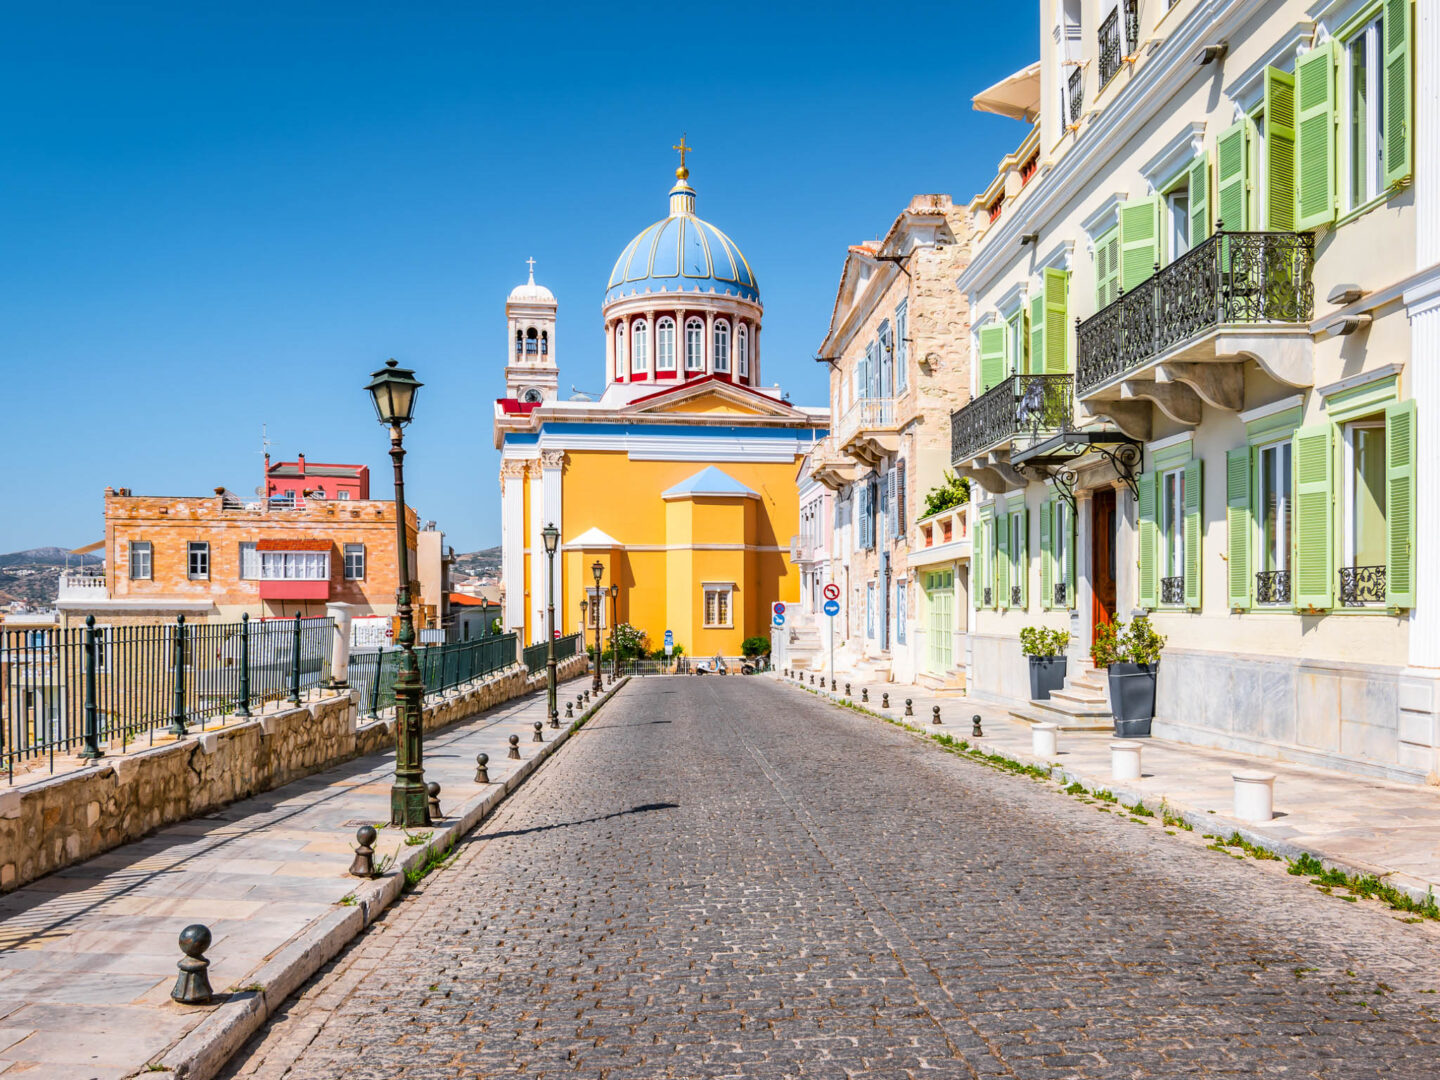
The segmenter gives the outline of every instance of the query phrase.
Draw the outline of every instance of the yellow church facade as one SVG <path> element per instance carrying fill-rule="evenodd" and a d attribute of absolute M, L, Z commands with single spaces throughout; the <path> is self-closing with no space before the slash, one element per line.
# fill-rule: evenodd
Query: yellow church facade
<path fill-rule="evenodd" d="M 583 601 L 590 631 L 626 622 L 645 632 L 651 650 L 662 647 L 666 630 L 689 656 L 737 655 L 746 637 L 769 635 L 773 602 L 799 600 L 799 578 L 790 560 L 791 540 L 799 531 L 795 478 L 801 461 L 829 426 L 827 409 L 794 407 L 778 386 L 761 383 L 760 337 L 763 310 L 754 272 L 736 244 L 718 229 L 695 216 L 695 195 L 682 164 L 670 194 L 670 214 L 637 234 L 614 265 L 602 305 L 606 390 L 596 401 L 583 394 L 560 401 L 556 342 L 557 301 L 535 278 L 513 290 L 507 302 L 506 395 L 495 402 L 494 439 L 502 454 L 501 481 L 504 623 L 530 643 L 545 640 L 551 569 L 542 533 L 552 523 L 561 534 L 553 560 L 555 627 L 560 634 L 581 630 Z M 593 570 L 598 563 L 602 578 L 597 594 Z"/>

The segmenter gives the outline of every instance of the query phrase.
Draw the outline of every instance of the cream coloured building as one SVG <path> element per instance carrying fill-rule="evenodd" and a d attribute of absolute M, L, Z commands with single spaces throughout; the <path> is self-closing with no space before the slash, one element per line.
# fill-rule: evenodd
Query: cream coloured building
<path fill-rule="evenodd" d="M 1440 117 L 1436 113 L 1440 43 L 1436 0 L 1041 0 L 1039 63 L 977 96 L 976 107 L 1012 115 L 1027 125 L 1018 152 L 970 207 L 979 237 L 958 283 L 973 311 L 973 402 L 953 415 L 954 464 L 976 483 L 970 684 L 976 696 L 1018 703 L 1028 695 L 1017 632 L 1028 624 L 1072 629 L 1071 677 L 1081 674 L 1097 624 L 1146 612 L 1169 641 L 1160 668 L 1156 734 L 1405 779 L 1436 777 L 1440 661 L 1440 495 L 1425 473 L 1440 457 L 1435 418 L 1440 418 Z M 1104 712 L 1080 693 L 1064 708 Z"/>

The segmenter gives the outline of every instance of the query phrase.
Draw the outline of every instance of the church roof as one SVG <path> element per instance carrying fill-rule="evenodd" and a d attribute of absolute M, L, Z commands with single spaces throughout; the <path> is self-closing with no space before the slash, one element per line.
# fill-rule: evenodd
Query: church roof
<path fill-rule="evenodd" d="M 759 498 L 758 494 L 715 466 L 707 466 L 687 479 L 663 492 L 662 499 L 671 499 L 698 496 L 725 496 Z"/>

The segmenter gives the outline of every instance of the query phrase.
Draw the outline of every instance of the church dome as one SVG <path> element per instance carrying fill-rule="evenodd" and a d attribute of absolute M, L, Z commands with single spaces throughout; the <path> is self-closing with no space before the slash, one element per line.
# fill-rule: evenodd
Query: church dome
<path fill-rule="evenodd" d="M 545 303 L 552 304 L 556 303 L 555 295 L 546 287 L 537 284 L 534 279 L 533 266 L 534 260 L 530 259 L 529 279 L 527 283 L 519 285 L 512 289 L 507 298 L 507 302 L 536 303 Z"/>
<path fill-rule="evenodd" d="M 695 293 L 727 295 L 759 303 L 759 289 L 752 269 L 737 245 L 717 227 L 695 216 L 695 193 L 686 180 L 688 169 L 677 170 L 678 181 L 670 192 L 670 215 L 640 232 L 623 250 L 609 278 L 605 303 L 640 295 L 664 293 Z"/>

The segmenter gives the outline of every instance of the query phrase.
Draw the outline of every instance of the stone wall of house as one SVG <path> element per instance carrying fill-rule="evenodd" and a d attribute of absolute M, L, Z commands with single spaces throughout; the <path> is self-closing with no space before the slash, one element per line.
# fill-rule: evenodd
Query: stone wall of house
<path fill-rule="evenodd" d="M 351 759 L 384 752 L 395 745 L 394 716 L 362 721 L 358 691 L 349 690 L 175 741 L 101 759 L 98 763 L 0 791 L 0 891 L 9 891 L 52 872 L 140 838 L 165 825 L 207 813 L 232 802 L 267 791 Z M 443 728 L 545 685 L 545 673 L 515 665 L 485 680 L 452 691 L 424 706 L 423 720 L 425 731 Z M 587 670 L 587 657 L 578 654 L 559 663 L 560 680 L 576 678 Z"/>

